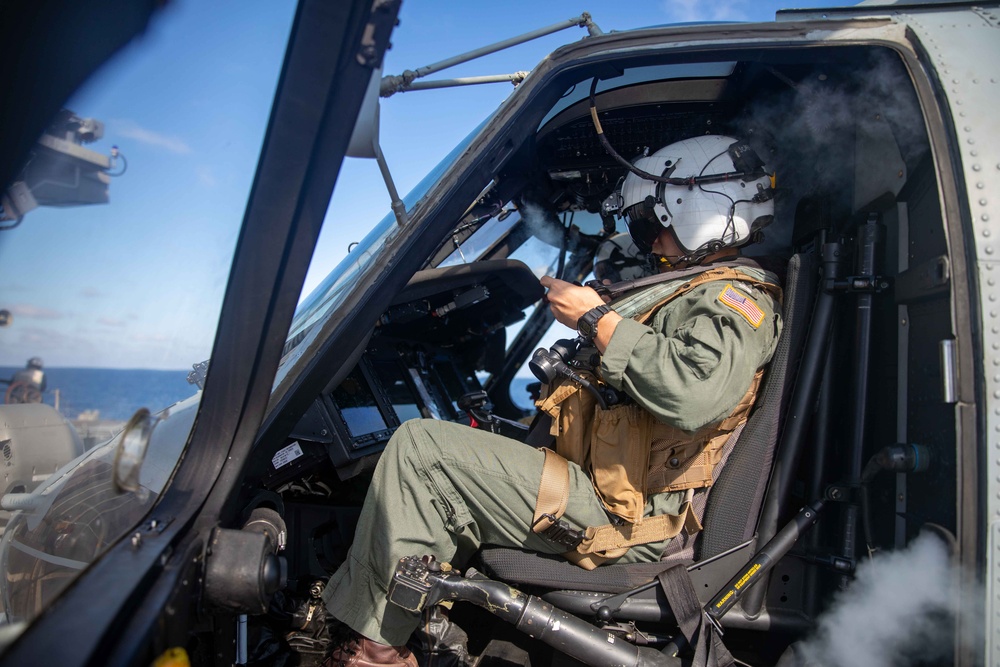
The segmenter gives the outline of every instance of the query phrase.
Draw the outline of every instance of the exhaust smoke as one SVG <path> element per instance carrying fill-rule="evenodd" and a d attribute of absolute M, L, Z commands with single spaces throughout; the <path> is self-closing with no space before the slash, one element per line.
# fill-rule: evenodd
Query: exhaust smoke
<path fill-rule="evenodd" d="M 794 187 L 800 195 L 815 191 L 844 187 L 854 161 L 854 138 L 856 122 L 865 117 L 883 116 L 890 124 L 893 137 L 905 161 L 912 167 L 928 149 L 924 120 L 908 74 L 898 58 L 885 54 L 873 54 L 864 66 L 848 73 L 816 71 L 813 75 L 790 85 L 785 92 L 766 101 L 754 104 L 745 115 L 740 125 L 754 130 L 763 141 L 774 142 L 775 150 L 765 161 L 769 169 L 777 168 L 780 182 Z M 782 79 L 780 71 L 774 75 Z"/>
<path fill-rule="evenodd" d="M 778 665 L 810 667 L 897 667 L 944 662 L 950 664 L 955 645 L 955 621 L 979 630 L 965 633 L 981 646 L 982 614 L 976 613 L 975 592 L 970 588 L 963 590 L 961 571 L 951 560 L 946 546 L 938 536 L 924 532 L 904 550 L 876 554 L 875 559 L 862 561 L 850 589 L 838 594 L 829 608 L 818 620 L 818 626 L 813 636 L 795 646 L 795 659 L 783 658 Z"/>

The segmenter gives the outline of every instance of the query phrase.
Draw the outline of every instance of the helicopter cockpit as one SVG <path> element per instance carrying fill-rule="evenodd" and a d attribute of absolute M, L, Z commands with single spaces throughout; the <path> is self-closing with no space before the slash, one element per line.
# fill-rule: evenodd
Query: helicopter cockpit
<path fill-rule="evenodd" d="M 168 33 L 211 54 L 154 40 L 150 70 L 119 68 L 142 85 L 137 96 L 111 81 L 109 101 L 70 106 L 109 123 L 107 142 L 129 137 L 129 186 L 114 203 L 72 211 L 80 222 L 113 214 L 98 225 L 59 226 L 47 208 L 32 211 L 33 224 L 6 227 L 10 273 L 31 274 L 40 258 L 39 300 L 0 310 L 15 361 L 44 355 L 48 378 L 96 378 L 128 399 L 106 435 L 86 435 L 98 414 L 53 391 L 55 405 L 2 405 L 6 489 L 0 496 L 0 650 L 10 663 L 121 664 L 321 664 L 336 641 L 322 592 L 357 544 L 378 546 L 383 531 L 364 498 L 381 497 L 381 472 L 404 461 L 396 444 L 418 428 L 481 436 L 457 442 L 475 457 L 481 442 L 539 459 L 560 425 L 542 407 L 558 376 L 600 407 L 613 404 L 583 317 L 580 333 L 554 319 L 549 276 L 618 296 L 662 278 L 661 211 L 699 198 L 665 188 L 734 189 L 726 230 L 738 201 L 766 204 L 767 213 L 744 220 L 738 259 L 766 269 L 772 338 L 736 425 L 698 452 L 718 457 L 685 496 L 684 525 L 655 562 L 609 562 L 588 570 L 564 557 L 602 523 L 565 527 L 547 510 L 497 540 L 479 539 L 491 512 L 460 526 L 470 541 L 442 557 L 417 536 L 412 555 L 382 548 L 396 570 L 369 588 L 375 601 L 424 618 L 408 644 L 420 664 L 646 666 L 843 664 L 897 657 L 975 665 L 995 653 L 997 470 L 989 434 L 1000 429 L 1000 364 L 990 207 L 1000 165 L 990 141 L 996 81 L 978 72 L 996 53 L 996 17 L 990 8 L 931 3 L 781 11 L 774 22 L 680 24 L 603 34 L 587 15 L 394 77 L 380 71 L 400 3 L 299 1 L 297 10 L 258 7 L 256 19 L 281 33 L 271 41 L 194 3 Z M 460 59 L 576 25 L 590 36 L 555 50 L 531 71 L 486 78 L 514 83 L 514 92 L 405 197 L 398 197 L 379 142 L 377 101 Z M 147 22 L 152 5 L 129 21 L 98 21 L 115 38 L 68 41 L 59 61 L 81 66 L 46 74 L 54 58 L 14 58 L 40 75 L 12 77 L 17 123 L 10 123 L 8 214 L 50 140 L 36 140 L 58 101 Z M 342 187 L 341 165 L 360 135 L 371 143 L 392 209 L 328 274 L 322 235 L 355 242 L 355 210 L 339 204 L 334 188 L 369 207 L 368 191 Z M 676 176 L 663 148 L 690 139 L 727 141 L 728 168 Z M 608 504 L 590 494 L 595 467 L 572 470 L 602 521 Z M 74 15 L 50 11 L 54 30 L 36 41 L 51 50 Z M 672 257 L 719 259 L 711 236 Z M 185 385 L 160 413 L 152 381 Z M 626 536 L 643 522 L 609 518 L 607 534 Z M 448 500 L 393 506 L 449 514 Z M 205 91 L 228 104 L 205 114 Z M 527 550 L 541 534 L 560 548 Z M 195 133 L 167 131 L 184 117 Z M 153 164 L 178 167 L 174 182 Z M 49 190 L 76 183 L 72 170 Z M 681 467 L 672 454 L 655 465 Z M 113 245 L 90 239 L 100 228 Z"/>
<path fill-rule="evenodd" d="M 531 352 L 573 334 L 554 324 L 536 279 L 546 274 L 581 283 L 589 279 L 599 245 L 626 227 L 611 201 L 627 170 L 602 144 L 602 136 L 628 162 L 677 140 L 705 133 L 744 137 L 762 157 L 774 184 L 776 213 L 761 242 L 744 248 L 747 255 L 788 261 L 796 256 L 813 258 L 795 269 L 812 280 L 790 332 L 804 348 L 789 362 L 792 369 L 810 358 L 809 398 L 820 406 L 796 417 L 813 426 L 822 444 L 795 447 L 778 500 L 757 502 L 783 521 L 831 485 L 853 477 L 849 461 L 898 441 L 897 419 L 870 419 L 863 439 L 848 447 L 860 383 L 868 393 L 871 413 L 937 422 L 940 445 L 926 444 L 936 471 L 911 481 L 907 516 L 945 526 L 954 525 L 953 503 L 922 502 L 917 489 L 934 486 L 936 497 L 954 498 L 955 443 L 947 433 L 947 404 L 907 391 L 939 371 L 908 362 L 948 338 L 938 324 L 950 307 L 941 261 L 945 251 L 933 162 L 923 114 L 908 72 L 897 55 L 886 49 L 849 45 L 802 50 L 741 48 L 708 62 L 703 54 L 675 56 L 669 63 L 647 52 L 577 64 L 554 73 L 517 105 L 518 122 L 505 124 L 493 152 L 471 157 L 456 150 L 453 184 L 476 196 L 438 207 L 439 216 L 425 223 L 437 236 L 423 245 L 427 256 L 387 302 L 346 365 L 330 370 L 314 385 L 323 387 L 299 414 L 278 415 L 274 420 L 291 426 L 282 438 L 262 438 L 248 506 L 280 507 L 290 534 L 289 600 L 317 603 L 309 594 L 344 558 L 370 472 L 395 428 L 410 418 L 445 419 L 527 440 L 535 409 L 525 398 Z M 855 567 L 838 545 L 846 535 L 829 519 L 810 543 L 810 562 L 785 563 L 768 592 L 765 613 L 729 621 L 738 629 L 777 628 L 792 638 L 803 631 L 841 574 L 816 575 L 816 568 Z M 918 527 L 900 518 L 895 481 L 887 474 L 869 492 L 863 520 L 868 540 L 901 546 Z M 398 229 L 389 215 L 359 249 L 367 266 L 376 266 Z M 306 302 L 296 321 L 322 327 L 323 291 L 347 289 L 334 273 Z M 717 588 L 763 539 L 759 533 L 704 582 Z M 856 298 L 863 293 L 871 313 L 869 345 L 861 352 L 851 330 L 858 320 Z M 828 337 L 804 341 L 815 304 L 837 291 L 836 305 L 823 306 Z M 310 328 L 294 326 L 285 357 L 292 360 Z M 870 354 L 871 367 L 850 380 L 835 370 L 840 365 L 864 366 Z M 490 639 L 460 623 L 481 651 Z M 909 332 L 909 348 L 897 345 L 901 325 Z M 830 267 L 835 246 L 840 267 L 824 274 L 819 265 Z M 633 630 L 660 613 L 630 619 Z M 761 496 L 772 470 L 760 471 Z M 539 587 L 538 577 L 521 582 L 532 591 Z M 701 555 L 695 546 L 684 553 L 697 561 Z M 830 426 L 835 414 L 843 417 L 841 428 Z M 853 254 L 870 261 L 852 264 Z"/>

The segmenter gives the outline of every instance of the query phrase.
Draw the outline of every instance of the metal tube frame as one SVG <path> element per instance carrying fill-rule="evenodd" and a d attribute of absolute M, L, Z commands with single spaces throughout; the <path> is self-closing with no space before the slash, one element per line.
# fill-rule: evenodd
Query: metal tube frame
<path fill-rule="evenodd" d="M 388 97 L 396 93 L 419 88 L 412 84 L 417 79 L 442 70 L 557 32 L 574 27 L 586 27 L 590 36 L 598 36 L 604 33 L 593 21 L 589 13 L 583 12 L 580 16 L 570 19 L 486 46 L 413 70 L 406 70 L 400 75 L 387 75 L 381 80 L 380 97 Z M 496 79 L 500 81 L 511 79 Z M 486 83 L 485 80 L 477 83 Z M 423 88 L 429 87 L 423 84 Z"/>
<path fill-rule="evenodd" d="M 487 75 L 428 81 L 416 81 L 406 86 L 405 91 L 425 90 L 494 83 L 509 82 L 516 86 L 528 76 L 529 72 L 525 71 L 519 71 L 509 74 Z"/>
<path fill-rule="evenodd" d="M 852 414 L 849 447 L 849 467 L 847 477 L 849 484 L 860 484 L 862 471 L 864 443 L 867 425 L 867 411 L 872 321 L 872 312 L 874 296 L 870 291 L 857 294 L 854 363 L 852 379 L 853 387 Z M 871 212 L 864 224 L 858 226 L 858 232 L 855 274 L 859 276 L 876 276 L 877 247 L 880 236 L 879 215 Z M 857 524 L 860 508 L 853 502 L 845 506 L 841 537 L 841 556 L 852 561 L 856 558 Z M 851 582 L 847 575 L 842 575 L 840 583 L 842 590 Z"/>
<path fill-rule="evenodd" d="M 807 494 L 807 498 L 819 498 L 822 494 L 826 461 L 831 439 L 830 435 L 832 414 L 832 405 L 833 379 L 835 359 L 835 341 L 830 341 L 827 347 L 827 352 L 820 386 L 813 431 L 814 436 L 813 457 L 813 467 L 809 481 Z M 818 571 L 815 567 L 805 570 L 805 605 L 807 614 L 813 618 L 817 612 L 819 600 L 818 591 Z M 808 550 L 820 547 L 819 530 L 813 530 L 809 533 L 806 545 Z M 836 325 L 836 312 L 834 318 L 834 329 Z"/>
<path fill-rule="evenodd" d="M 801 452 L 806 426 L 814 407 L 821 373 L 824 368 L 833 317 L 836 295 L 834 289 L 843 262 L 844 248 L 841 243 L 824 243 L 822 247 L 822 285 L 819 291 L 791 403 L 785 420 L 784 429 L 769 488 L 766 496 L 758 529 L 758 543 L 767 543 L 777 532 L 782 510 L 786 507 L 794 472 Z M 747 592 L 742 601 L 742 608 L 745 616 L 751 620 L 761 613 L 769 579 L 766 575 Z"/>

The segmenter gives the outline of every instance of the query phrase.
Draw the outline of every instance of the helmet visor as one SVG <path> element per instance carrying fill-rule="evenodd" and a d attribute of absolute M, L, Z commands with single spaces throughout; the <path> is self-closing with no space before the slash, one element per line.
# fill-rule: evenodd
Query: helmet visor
<path fill-rule="evenodd" d="M 652 253 L 652 246 L 663 227 L 657 218 L 652 205 L 647 206 L 644 201 L 629 208 L 624 215 L 628 231 L 637 249 L 644 254 Z"/>

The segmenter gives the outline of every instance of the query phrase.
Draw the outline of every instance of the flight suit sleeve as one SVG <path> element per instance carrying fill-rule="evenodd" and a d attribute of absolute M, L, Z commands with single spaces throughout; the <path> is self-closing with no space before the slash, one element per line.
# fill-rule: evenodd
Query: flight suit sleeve
<path fill-rule="evenodd" d="M 730 413 L 747 390 L 756 371 L 769 360 L 776 346 L 781 325 L 776 302 L 761 291 L 744 289 L 719 280 L 701 287 L 665 306 L 654 317 L 649 327 L 628 318 L 619 322 L 601 360 L 602 377 L 608 384 L 626 393 L 659 420 L 690 431 L 723 418 Z M 735 293 L 737 300 L 723 298 L 728 286 L 730 296 Z M 748 298 L 751 306 L 738 302 L 739 297 Z M 755 326 L 756 314 L 762 312 L 760 323 Z"/>

